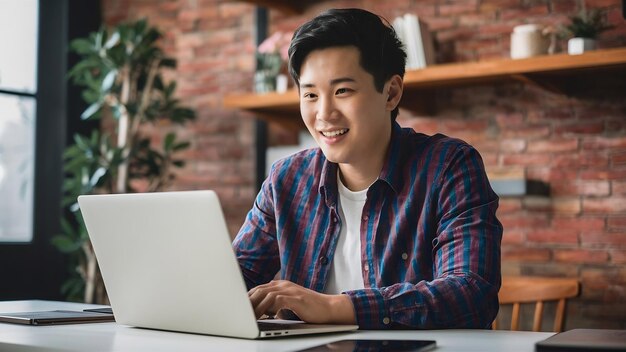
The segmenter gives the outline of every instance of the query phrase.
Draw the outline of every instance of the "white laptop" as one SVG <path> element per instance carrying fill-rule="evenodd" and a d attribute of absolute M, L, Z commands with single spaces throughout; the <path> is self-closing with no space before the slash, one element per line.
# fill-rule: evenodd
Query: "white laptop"
<path fill-rule="evenodd" d="M 217 195 L 212 191 L 189 191 L 154 193 L 79 196 L 78 200 L 85 223 L 96 254 L 115 318 L 118 323 L 132 326 L 174 331 L 255 339 L 260 338 L 357 330 L 357 325 L 326 325 L 268 320 L 262 321 L 270 328 L 260 327 L 256 319 L 238 263 L 235 256 Z"/>

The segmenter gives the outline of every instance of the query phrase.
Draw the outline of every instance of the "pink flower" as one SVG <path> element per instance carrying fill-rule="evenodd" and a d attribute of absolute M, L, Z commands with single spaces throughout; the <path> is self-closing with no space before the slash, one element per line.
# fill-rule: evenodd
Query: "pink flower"
<path fill-rule="evenodd" d="M 259 46 L 257 51 L 261 54 L 273 54 L 277 53 L 280 54 L 281 58 L 286 61 L 288 58 L 288 50 L 293 33 L 286 33 L 279 31 L 265 39 Z"/>

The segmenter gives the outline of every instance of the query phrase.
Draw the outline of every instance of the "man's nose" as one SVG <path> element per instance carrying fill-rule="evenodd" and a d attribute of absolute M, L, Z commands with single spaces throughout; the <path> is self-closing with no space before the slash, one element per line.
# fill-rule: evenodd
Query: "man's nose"
<path fill-rule="evenodd" d="M 334 101 L 331 97 L 323 97 L 318 100 L 318 104 L 317 117 L 318 120 L 329 121 L 335 119 L 338 115 L 336 112 L 336 107 Z"/>

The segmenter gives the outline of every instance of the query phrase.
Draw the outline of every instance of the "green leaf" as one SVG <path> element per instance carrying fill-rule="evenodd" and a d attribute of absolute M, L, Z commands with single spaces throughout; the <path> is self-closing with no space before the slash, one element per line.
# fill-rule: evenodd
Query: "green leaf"
<path fill-rule="evenodd" d="M 102 106 L 102 102 L 99 101 L 92 104 L 81 114 L 81 118 L 82 120 L 86 120 L 92 117 L 100 110 Z"/>
<path fill-rule="evenodd" d="M 82 154 L 82 152 L 77 146 L 73 145 L 67 147 L 64 152 L 62 157 L 63 157 L 64 160 L 71 159 L 81 154 Z"/>
<path fill-rule="evenodd" d="M 130 31 L 127 25 L 125 24 L 121 24 L 116 28 L 116 32 L 118 32 L 120 36 L 121 46 L 125 46 L 128 41 L 129 41 Z"/>
<path fill-rule="evenodd" d="M 144 18 L 142 18 L 135 23 L 134 29 L 137 34 L 140 34 L 145 32 L 147 27 L 147 20 Z"/>
<path fill-rule="evenodd" d="M 83 156 L 84 157 L 78 157 L 66 163 L 65 169 L 68 171 L 74 171 L 74 173 L 79 173 L 80 169 L 82 169 L 86 163 L 90 161 L 89 159 Z"/>
<path fill-rule="evenodd" d="M 161 76 L 159 75 L 155 76 L 155 77 L 153 85 L 155 89 L 159 90 L 163 90 L 164 88 L 164 83 Z"/>
<path fill-rule="evenodd" d="M 177 64 L 177 62 L 175 59 L 169 58 L 165 58 L 161 60 L 160 65 L 160 66 L 170 68 L 176 68 Z"/>
<path fill-rule="evenodd" d="M 91 74 L 91 70 L 99 66 L 98 61 L 90 57 L 80 61 L 71 68 L 68 73 L 68 76 L 73 78 L 76 80 L 80 76 L 84 74 Z"/>
<path fill-rule="evenodd" d="M 75 276 L 67 280 L 61 287 L 61 293 L 67 296 L 69 300 L 73 300 L 77 301 L 80 300 L 85 286 L 83 279 L 79 276 Z"/>
<path fill-rule="evenodd" d="M 64 235 L 57 235 L 52 238 L 52 244 L 63 253 L 70 253 L 80 249 L 81 245 L 82 245 L 81 241 L 76 241 Z"/>
<path fill-rule="evenodd" d="M 82 55 L 85 55 L 90 53 L 93 52 L 93 43 L 88 39 L 83 38 L 79 38 L 71 41 L 70 45 L 70 49 L 75 52 Z"/>
<path fill-rule="evenodd" d="M 188 120 L 191 120 L 195 118 L 195 113 L 193 110 L 186 108 L 182 108 L 178 107 L 178 108 L 173 109 L 170 116 L 173 122 L 180 123 L 182 124 Z"/>
<path fill-rule="evenodd" d="M 61 204 L 63 208 L 66 208 L 75 203 L 75 197 L 73 196 L 71 197 L 64 197 L 62 200 Z M 80 192 L 71 192 L 74 194 L 78 194 Z"/>
<path fill-rule="evenodd" d="M 102 93 L 104 93 L 110 91 L 117 77 L 118 71 L 116 70 L 110 70 L 104 78 L 101 85 L 101 89 Z"/>
<path fill-rule="evenodd" d="M 107 57 L 108 62 L 106 66 L 117 68 L 123 67 L 127 60 L 128 56 L 126 52 L 127 48 L 123 45 L 119 45 L 114 47 L 107 51 L 108 56 Z"/>
<path fill-rule="evenodd" d="M 104 48 L 106 49 L 110 49 L 116 45 L 120 42 L 120 35 L 118 32 L 114 32 L 109 38 L 105 44 L 104 43 Z"/>
<path fill-rule="evenodd" d="M 94 48 L 99 51 L 102 47 L 103 42 L 103 38 L 105 38 L 107 34 L 106 31 L 106 29 L 101 29 L 101 30 L 95 33 L 94 34 L 94 44 L 95 42 Z"/>
<path fill-rule="evenodd" d="M 65 235 L 69 237 L 74 237 L 76 236 L 76 232 L 74 228 L 73 228 L 71 224 L 66 218 L 62 217 L 61 220 L 61 227 Z"/>
<path fill-rule="evenodd" d="M 87 89 L 83 91 L 81 95 L 84 101 L 90 104 L 96 102 L 100 99 L 100 95 L 99 92 L 89 89 Z"/>
<path fill-rule="evenodd" d="M 177 85 L 176 82 L 172 81 L 164 90 L 164 94 L 169 97 L 169 96 L 173 95 L 173 94 L 175 90 Z"/>
<path fill-rule="evenodd" d="M 76 143 L 76 147 L 78 147 L 80 151 L 83 151 L 89 149 L 90 147 L 89 141 L 83 136 L 79 134 L 74 134 L 74 142 Z"/>
<path fill-rule="evenodd" d="M 174 152 L 175 151 L 179 151 L 185 149 L 186 149 L 192 144 L 189 142 L 182 142 L 177 144 L 173 147 Z"/>
<path fill-rule="evenodd" d="M 167 151 L 168 151 L 172 150 L 173 146 L 173 142 L 175 141 L 176 135 L 175 133 L 171 132 L 167 134 L 164 140 L 164 150 Z"/>
<path fill-rule="evenodd" d="M 91 177 L 89 184 L 93 187 L 95 187 L 103 176 L 106 175 L 107 171 L 106 168 L 102 167 L 99 167 L 94 173 Z"/>
<path fill-rule="evenodd" d="M 72 205 L 69 208 L 69 209 L 71 212 L 75 212 L 80 210 L 79 205 L 80 204 L 76 203 Z"/>
<path fill-rule="evenodd" d="M 98 145 L 99 138 L 99 134 L 98 130 L 94 130 L 91 135 L 90 138 L 90 144 L 94 146 Z"/>

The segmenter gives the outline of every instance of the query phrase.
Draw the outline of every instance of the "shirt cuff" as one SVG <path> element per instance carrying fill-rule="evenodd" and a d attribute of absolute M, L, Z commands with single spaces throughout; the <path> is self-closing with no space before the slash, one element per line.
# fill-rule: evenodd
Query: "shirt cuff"
<path fill-rule="evenodd" d="M 392 327 L 392 324 L 389 309 L 386 305 L 386 302 L 380 289 L 367 288 L 367 289 L 354 290 L 343 292 L 350 297 L 353 304 L 355 312 L 357 324 L 361 330 L 374 330 L 387 329 Z"/>

